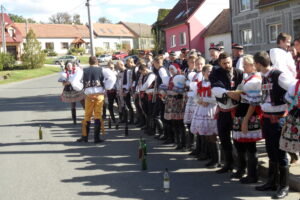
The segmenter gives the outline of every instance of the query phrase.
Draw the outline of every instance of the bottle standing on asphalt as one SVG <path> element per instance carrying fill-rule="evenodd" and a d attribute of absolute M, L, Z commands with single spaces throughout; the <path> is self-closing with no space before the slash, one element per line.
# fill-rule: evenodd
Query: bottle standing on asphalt
<path fill-rule="evenodd" d="M 163 177 L 163 188 L 165 193 L 166 191 L 166 193 L 170 191 L 170 179 L 168 171 L 168 170 L 166 167 Z"/>
<path fill-rule="evenodd" d="M 39 139 L 42 140 L 43 136 L 42 129 L 41 128 L 41 124 L 39 127 Z"/>

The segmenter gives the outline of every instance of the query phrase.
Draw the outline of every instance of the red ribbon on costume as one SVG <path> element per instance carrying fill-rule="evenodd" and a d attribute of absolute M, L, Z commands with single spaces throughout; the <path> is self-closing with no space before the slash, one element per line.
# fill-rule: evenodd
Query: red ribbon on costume
<path fill-rule="evenodd" d="M 172 90 L 174 86 L 173 77 L 171 77 L 169 81 L 168 90 Z"/>
<path fill-rule="evenodd" d="M 207 87 L 203 87 L 202 85 L 202 81 L 201 81 L 197 83 L 197 85 L 198 91 L 197 89 L 198 94 L 202 97 L 211 97 L 211 86 Z"/>
<path fill-rule="evenodd" d="M 296 97 L 299 90 L 300 80 L 298 80 L 298 82 L 296 84 L 294 95 Z M 297 101 L 298 99 L 297 106 L 299 109 L 300 107 L 300 96 L 298 96 L 298 97 Z"/>

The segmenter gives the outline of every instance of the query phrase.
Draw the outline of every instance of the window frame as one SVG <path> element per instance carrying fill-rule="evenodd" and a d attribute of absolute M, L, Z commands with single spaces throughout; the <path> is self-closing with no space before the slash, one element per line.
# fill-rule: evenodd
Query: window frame
<path fill-rule="evenodd" d="M 174 35 L 171 35 L 171 43 L 170 47 L 172 48 L 176 47 L 176 35 L 172 34 Z"/>
<path fill-rule="evenodd" d="M 239 0 L 239 6 L 240 12 L 250 11 L 251 9 L 251 0 Z M 249 1 L 249 8 L 243 9 L 242 10 L 242 5 L 243 1 Z"/>
<path fill-rule="evenodd" d="M 246 29 L 243 29 L 240 31 L 241 35 L 241 42 L 243 46 L 248 46 L 253 44 L 253 30 L 250 28 Z M 249 43 L 243 43 L 245 42 L 244 37 L 244 33 L 245 31 L 249 31 L 250 29 L 251 33 L 251 39 Z"/>
<path fill-rule="evenodd" d="M 181 32 L 180 35 L 180 46 L 185 46 L 187 43 L 186 32 Z M 183 36 L 184 41 L 182 44 L 182 39 L 181 41 L 182 37 Z"/>
<path fill-rule="evenodd" d="M 268 25 L 268 39 L 269 43 L 276 43 L 277 41 L 277 36 L 278 36 L 281 31 L 282 33 L 282 23 L 278 23 L 276 24 L 272 24 Z M 276 32 L 275 36 L 276 35 L 274 40 L 270 40 L 272 39 L 271 36 L 271 27 L 276 27 Z M 279 31 L 278 27 L 279 25 L 281 26 L 281 30 Z"/>
<path fill-rule="evenodd" d="M 61 42 L 61 49 L 70 49 L 69 48 L 69 43 L 67 42 Z M 67 47 L 65 48 L 64 45 L 65 44 L 67 44 Z"/>
<path fill-rule="evenodd" d="M 49 49 L 54 50 L 55 49 L 55 45 L 54 42 L 45 42 L 45 49 Z M 52 44 L 52 47 L 54 48 L 47 48 L 47 44 Z"/>

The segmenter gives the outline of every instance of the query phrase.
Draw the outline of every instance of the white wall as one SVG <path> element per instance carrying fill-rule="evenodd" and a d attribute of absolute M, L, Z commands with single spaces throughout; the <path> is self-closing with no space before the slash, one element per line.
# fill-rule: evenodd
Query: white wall
<path fill-rule="evenodd" d="M 122 41 L 129 41 L 131 49 L 134 48 L 133 43 L 133 38 L 117 37 L 110 37 L 112 38 L 106 37 L 96 37 L 94 40 L 94 46 L 96 47 L 100 47 L 104 49 L 105 51 L 106 49 L 104 47 L 104 42 L 109 42 L 109 46 L 110 50 L 116 50 L 116 46 L 115 43 L 122 44 Z"/>
<path fill-rule="evenodd" d="M 223 41 L 224 47 L 224 51 L 230 54 L 231 54 L 231 43 L 232 45 L 231 37 L 231 33 L 224 33 L 226 34 L 222 34 L 211 36 L 205 37 L 205 57 L 206 59 L 210 59 L 209 52 L 209 48 L 211 43 L 217 44 L 221 41 Z"/>
<path fill-rule="evenodd" d="M 194 15 L 201 23 L 204 27 L 208 26 L 220 13 L 223 9 L 229 8 L 229 0 L 206 0 L 200 7 Z"/>

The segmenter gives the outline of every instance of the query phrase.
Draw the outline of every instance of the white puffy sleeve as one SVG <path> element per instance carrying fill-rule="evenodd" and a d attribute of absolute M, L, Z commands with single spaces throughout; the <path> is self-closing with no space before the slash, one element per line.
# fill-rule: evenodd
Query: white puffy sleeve
<path fill-rule="evenodd" d="M 104 84 L 106 90 L 111 90 L 114 86 L 116 82 L 116 76 L 115 76 L 113 71 L 107 68 L 103 68 Z"/>
<path fill-rule="evenodd" d="M 80 67 L 76 67 L 75 73 L 71 76 L 70 75 L 69 81 L 71 84 L 74 90 L 79 91 L 81 91 L 83 88 L 82 77 L 83 79 L 83 71 Z"/>
<path fill-rule="evenodd" d="M 248 103 L 252 105 L 259 105 L 261 101 L 262 94 L 261 87 L 262 83 L 262 79 L 258 77 L 254 77 L 244 85 L 243 86 L 243 92 L 244 92 L 241 96 L 243 100 L 244 100 Z"/>
<path fill-rule="evenodd" d="M 294 102 L 295 98 L 295 91 L 297 82 L 292 83 L 294 84 L 289 85 L 288 89 L 285 95 L 285 100 L 291 104 L 293 103 L 297 103 L 299 102 Z M 298 88 L 298 92 L 299 94 L 299 90 Z"/>

